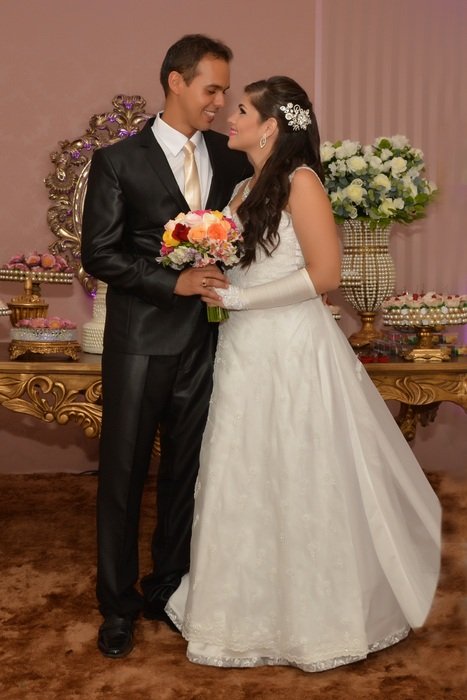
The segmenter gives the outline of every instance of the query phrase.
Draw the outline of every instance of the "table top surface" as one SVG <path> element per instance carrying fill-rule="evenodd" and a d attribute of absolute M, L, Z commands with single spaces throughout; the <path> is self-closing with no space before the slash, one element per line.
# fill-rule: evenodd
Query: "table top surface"
<path fill-rule="evenodd" d="M 65 357 L 49 356 L 43 356 L 37 355 L 33 360 L 20 358 L 9 360 L 8 343 L 0 343 L 0 372 L 14 374 L 44 374 L 48 373 L 81 374 L 85 373 L 99 375 L 101 371 L 101 355 L 97 354 L 81 353 L 78 361 L 74 361 Z M 394 358 L 387 362 L 365 363 L 364 367 L 370 375 L 396 374 L 398 373 L 410 375 L 444 372 L 453 373 L 467 371 L 467 356 L 461 356 L 451 361 L 435 362 L 424 362 L 402 361 L 398 358 Z"/>

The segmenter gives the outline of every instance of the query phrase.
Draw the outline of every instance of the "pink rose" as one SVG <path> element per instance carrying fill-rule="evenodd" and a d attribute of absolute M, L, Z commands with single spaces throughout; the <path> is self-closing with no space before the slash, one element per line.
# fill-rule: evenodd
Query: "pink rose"
<path fill-rule="evenodd" d="M 58 265 L 59 269 L 64 270 L 68 270 L 69 266 L 67 261 L 63 256 L 57 255 L 55 257 L 56 265 Z"/>
<path fill-rule="evenodd" d="M 77 324 L 67 319 L 63 319 L 62 324 L 64 329 L 75 329 Z"/>
<path fill-rule="evenodd" d="M 24 261 L 29 267 L 40 266 L 41 262 L 41 255 L 36 252 L 32 252 L 27 254 L 24 256 Z"/>
<path fill-rule="evenodd" d="M 42 317 L 37 317 L 39 318 L 32 318 L 30 321 L 30 327 L 33 328 L 46 328 L 47 326 L 47 319 L 46 319 Z"/>
<path fill-rule="evenodd" d="M 19 263 L 24 263 L 24 255 L 22 254 L 17 254 L 10 258 L 9 263 L 11 265 L 13 265 Z"/>

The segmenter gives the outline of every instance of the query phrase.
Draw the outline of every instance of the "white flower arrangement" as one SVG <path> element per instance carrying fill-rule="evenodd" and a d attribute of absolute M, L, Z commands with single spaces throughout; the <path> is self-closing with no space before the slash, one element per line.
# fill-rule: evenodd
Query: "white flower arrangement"
<path fill-rule="evenodd" d="M 401 134 L 390 137 L 379 137 L 370 145 L 363 146 L 358 142 L 347 140 L 334 143 L 324 142 L 321 147 L 321 158 L 325 173 L 325 186 L 329 195 L 336 222 L 342 223 L 346 220 L 369 219 L 372 226 L 386 227 L 394 222 L 409 223 L 425 215 L 425 208 L 433 198 L 437 189 L 435 184 L 423 177 L 425 167 L 421 150 L 412 147 L 406 137 Z"/>

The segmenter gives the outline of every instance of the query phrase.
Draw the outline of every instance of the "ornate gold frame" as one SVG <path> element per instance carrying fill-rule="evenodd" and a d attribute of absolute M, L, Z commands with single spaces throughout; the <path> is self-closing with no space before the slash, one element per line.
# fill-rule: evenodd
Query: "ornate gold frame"
<path fill-rule="evenodd" d="M 73 269 L 76 276 L 87 292 L 94 293 L 96 288 L 96 280 L 88 275 L 83 269 L 80 256 L 83 207 L 90 164 L 94 150 L 111 144 L 136 133 L 143 127 L 150 115 L 144 112 L 146 101 L 140 96 L 117 95 L 112 99 L 113 110 L 92 116 L 85 134 L 70 141 L 66 140 L 59 142 L 60 150 L 53 152 L 50 157 L 55 169 L 43 180 L 49 192 L 49 199 L 55 203 L 48 209 L 47 216 L 48 225 L 57 240 L 48 247 L 53 253 L 63 255 Z"/>

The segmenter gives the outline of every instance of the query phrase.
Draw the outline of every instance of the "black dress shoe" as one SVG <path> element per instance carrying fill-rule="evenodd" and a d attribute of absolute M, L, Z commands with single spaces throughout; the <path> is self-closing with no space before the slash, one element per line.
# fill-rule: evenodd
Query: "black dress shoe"
<path fill-rule="evenodd" d="M 126 656 L 133 650 L 133 637 L 134 619 L 127 617 L 120 617 L 113 614 L 105 618 L 99 629 L 98 638 L 98 648 L 104 656 L 111 658 L 121 658 Z"/>

